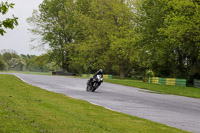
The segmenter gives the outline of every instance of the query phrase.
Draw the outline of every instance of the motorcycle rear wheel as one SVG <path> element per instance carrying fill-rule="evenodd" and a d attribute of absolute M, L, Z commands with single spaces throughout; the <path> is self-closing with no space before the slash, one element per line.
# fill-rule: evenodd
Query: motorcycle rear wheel
<path fill-rule="evenodd" d="M 98 87 L 98 84 L 96 83 L 94 83 L 91 89 L 93 93 Z"/>

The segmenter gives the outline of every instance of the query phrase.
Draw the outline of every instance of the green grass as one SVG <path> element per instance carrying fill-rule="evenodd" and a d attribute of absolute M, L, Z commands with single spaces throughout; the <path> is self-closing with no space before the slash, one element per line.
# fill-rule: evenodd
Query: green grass
<path fill-rule="evenodd" d="M 23 71 L 0 71 L 0 72 L 7 73 L 16 73 L 29 74 L 43 75 L 46 75 L 51 76 L 53 74 L 50 72 L 37 72 Z"/>
<path fill-rule="evenodd" d="M 124 85 L 128 86 L 135 87 L 139 88 L 144 89 L 155 91 L 161 93 L 167 94 L 171 94 L 175 95 L 191 97 L 196 98 L 200 98 L 200 88 L 188 87 L 174 86 L 164 85 L 152 84 L 140 81 L 135 80 L 131 80 L 115 79 L 104 79 L 105 82 L 107 82 L 111 83 Z"/>
<path fill-rule="evenodd" d="M 101 133 L 105 132 L 112 133 L 146 132 L 151 133 L 182 133 L 187 131 L 181 130 L 147 120 L 116 112 L 108 110 L 102 107 L 93 105 L 85 101 L 75 99 L 68 97 L 64 95 L 51 92 L 35 87 L 23 82 L 19 79 L 12 75 L 4 75 L 0 74 L 0 133 L 32 133 L 36 132 L 43 133 Z"/>

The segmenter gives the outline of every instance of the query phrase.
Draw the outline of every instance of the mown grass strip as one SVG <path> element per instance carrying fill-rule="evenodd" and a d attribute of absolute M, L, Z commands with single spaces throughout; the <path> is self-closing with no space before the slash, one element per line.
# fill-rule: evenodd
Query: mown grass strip
<path fill-rule="evenodd" d="M 177 86 L 165 85 L 161 85 L 148 83 L 140 81 L 135 80 L 131 80 L 115 79 L 104 79 L 105 83 L 106 82 L 117 84 L 124 85 L 128 86 L 135 87 L 139 88 L 144 89 L 155 91 L 160 93 L 171 94 L 175 95 L 191 97 L 196 98 L 200 98 L 200 88 L 188 87 Z"/>
<path fill-rule="evenodd" d="M 0 75 L 0 132 L 5 133 L 32 133 L 36 132 L 55 133 L 101 133 L 105 132 L 112 133 L 126 133 L 137 132 L 160 133 L 164 132 L 167 133 L 182 133 L 187 131 L 181 130 L 161 124 L 157 123 L 147 120 L 116 112 L 111 111 L 99 106 L 96 106 L 84 101 L 71 98 L 64 95 L 51 92 L 35 87 L 23 82 L 19 79 L 14 76 L 10 75 Z"/>

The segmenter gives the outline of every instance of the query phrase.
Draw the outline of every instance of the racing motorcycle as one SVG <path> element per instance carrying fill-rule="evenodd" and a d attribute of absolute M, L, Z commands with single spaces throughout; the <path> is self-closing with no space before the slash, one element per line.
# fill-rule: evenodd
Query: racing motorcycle
<path fill-rule="evenodd" d="M 97 75 L 97 76 L 93 78 L 94 79 L 90 81 L 89 79 L 87 82 L 86 92 L 87 91 L 94 92 L 101 84 L 103 81 L 103 76 L 101 75 Z"/>

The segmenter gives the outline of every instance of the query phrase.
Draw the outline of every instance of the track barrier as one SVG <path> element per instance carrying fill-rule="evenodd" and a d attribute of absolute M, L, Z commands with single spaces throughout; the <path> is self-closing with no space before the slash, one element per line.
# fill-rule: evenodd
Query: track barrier
<path fill-rule="evenodd" d="M 182 79 L 172 78 L 167 78 L 153 77 L 149 77 L 149 83 L 158 84 L 163 85 L 167 85 L 182 86 L 186 86 L 186 79 Z"/>
<path fill-rule="evenodd" d="M 81 74 L 81 77 L 84 78 L 90 78 L 95 74 Z M 103 75 L 103 78 L 106 79 L 112 79 L 112 75 Z"/>

